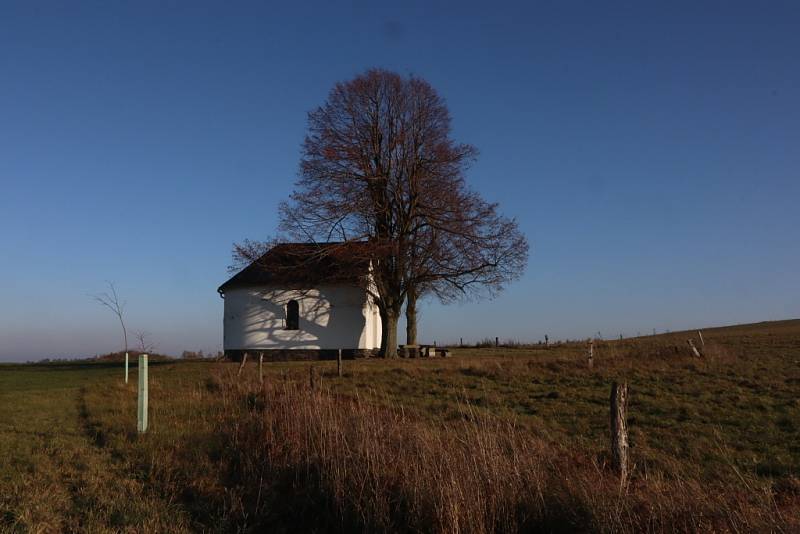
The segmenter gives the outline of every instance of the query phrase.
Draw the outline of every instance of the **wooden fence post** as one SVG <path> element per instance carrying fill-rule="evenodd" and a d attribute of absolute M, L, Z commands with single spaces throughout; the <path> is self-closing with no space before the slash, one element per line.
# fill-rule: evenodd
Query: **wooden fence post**
<path fill-rule="evenodd" d="M 612 459 L 612 466 L 619 475 L 622 483 L 626 481 L 628 474 L 628 453 L 629 447 L 626 410 L 628 398 L 628 387 L 626 381 L 619 384 L 615 380 L 612 384 L 610 402 L 611 457 Z"/>
<path fill-rule="evenodd" d="M 263 385 L 264 381 L 263 374 L 263 352 L 259 352 L 259 380 L 262 385 Z"/>
<path fill-rule="evenodd" d="M 498 347 L 499 347 L 499 337 L 496 337 L 495 340 L 495 346 Z"/>
<path fill-rule="evenodd" d="M 337 373 L 338 377 L 342 377 L 342 349 L 338 349 L 337 358 Z"/>
<path fill-rule="evenodd" d="M 593 368 L 593 341 L 589 340 L 588 356 L 587 358 L 588 368 L 591 369 Z"/>
<path fill-rule="evenodd" d="M 315 389 L 315 376 L 314 369 L 313 365 L 309 365 L 309 381 L 310 389 L 313 390 Z"/>
<path fill-rule="evenodd" d="M 459 346 L 462 347 L 463 347 L 463 338 L 460 338 L 460 341 Z"/>
<path fill-rule="evenodd" d="M 129 355 L 127 351 L 125 354 L 125 382 L 127 385 L 129 378 Z"/>
<path fill-rule="evenodd" d="M 705 346 L 704 340 L 701 331 L 698 331 L 699 339 L 700 339 L 701 347 L 704 348 Z"/>
<path fill-rule="evenodd" d="M 688 339 L 687 342 L 694 356 L 700 358 L 701 354 L 696 347 L 693 342 L 692 339 Z"/>
<path fill-rule="evenodd" d="M 138 360 L 138 401 L 137 424 L 137 429 L 138 433 L 142 433 L 146 432 L 148 425 L 148 354 L 140 354 Z"/>
<path fill-rule="evenodd" d="M 237 376 L 240 376 L 245 365 L 248 355 L 246 351 L 243 355 L 238 371 Z"/>

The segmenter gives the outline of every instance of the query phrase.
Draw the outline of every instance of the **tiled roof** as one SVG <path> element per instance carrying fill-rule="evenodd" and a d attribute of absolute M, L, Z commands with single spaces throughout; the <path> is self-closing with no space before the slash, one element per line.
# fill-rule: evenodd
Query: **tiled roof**
<path fill-rule="evenodd" d="M 366 253 L 367 242 L 338 242 L 336 243 L 285 243 L 277 245 L 232 277 L 218 288 L 219 293 L 235 287 L 251 287 L 283 285 L 289 287 L 307 287 L 325 284 L 356 284 L 368 274 L 369 259 Z"/>

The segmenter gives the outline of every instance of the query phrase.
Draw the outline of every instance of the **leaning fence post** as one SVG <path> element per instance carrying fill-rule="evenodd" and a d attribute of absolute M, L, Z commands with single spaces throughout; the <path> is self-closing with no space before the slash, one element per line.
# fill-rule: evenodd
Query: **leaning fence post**
<path fill-rule="evenodd" d="M 337 358 L 337 373 L 338 377 L 342 377 L 342 349 L 338 349 Z"/>
<path fill-rule="evenodd" d="M 129 378 L 129 355 L 127 351 L 125 354 L 125 382 L 127 385 Z"/>
<path fill-rule="evenodd" d="M 591 369 L 593 368 L 593 341 L 589 340 L 588 356 L 587 357 L 588 368 Z"/>
<path fill-rule="evenodd" d="M 694 356 L 700 358 L 701 354 L 696 347 L 693 342 L 692 339 L 688 339 L 687 342 Z"/>
<path fill-rule="evenodd" d="M 264 381 L 263 378 L 263 352 L 259 352 L 259 380 L 262 385 Z"/>
<path fill-rule="evenodd" d="M 140 354 L 138 361 L 138 405 L 137 430 L 140 434 L 146 432 L 148 425 L 148 354 Z"/>
<path fill-rule="evenodd" d="M 610 402 L 611 455 L 613 468 L 619 473 L 620 479 L 623 484 L 626 481 L 628 473 L 628 452 L 629 448 L 627 424 L 626 412 L 628 396 L 628 387 L 626 381 L 619 384 L 616 381 L 612 383 Z"/>
<path fill-rule="evenodd" d="M 248 355 L 246 351 L 243 355 L 238 371 L 237 376 L 240 376 L 245 365 Z"/>
<path fill-rule="evenodd" d="M 701 347 L 705 347 L 703 336 L 701 331 L 698 331 L 699 339 L 700 339 Z"/>

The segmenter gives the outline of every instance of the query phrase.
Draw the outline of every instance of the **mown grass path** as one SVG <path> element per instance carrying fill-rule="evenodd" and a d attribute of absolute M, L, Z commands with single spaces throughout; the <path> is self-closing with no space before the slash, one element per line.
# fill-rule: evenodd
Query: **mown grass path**
<path fill-rule="evenodd" d="M 186 522 L 181 511 L 131 476 L 121 461 L 106 450 L 90 424 L 85 392 L 91 389 L 121 387 L 116 383 L 122 375 L 120 368 L 100 365 L 67 365 L 63 366 L 0 366 L 0 532 L 105 532 L 182 531 Z"/>

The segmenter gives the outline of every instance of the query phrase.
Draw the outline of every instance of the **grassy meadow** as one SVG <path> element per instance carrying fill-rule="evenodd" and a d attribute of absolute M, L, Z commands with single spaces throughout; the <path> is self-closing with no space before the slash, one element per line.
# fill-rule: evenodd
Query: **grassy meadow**
<path fill-rule="evenodd" d="M 595 343 L 594 367 L 587 366 L 585 344 L 487 348 L 453 348 L 451 358 L 344 361 L 344 377 L 336 376 L 336 362 L 314 362 L 315 388 L 310 388 L 310 363 L 265 363 L 265 383 L 259 383 L 257 363 L 249 363 L 238 377 L 238 364 L 202 361 L 158 362 L 150 365 L 150 431 L 136 434 L 136 365 L 126 386 L 120 363 L 104 362 L 0 366 L 0 532 L 390 531 L 394 532 L 639 531 L 800 532 L 800 320 L 703 330 L 704 357 L 691 356 L 686 341 L 690 336 L 700 345 L 696 331 Z M 609 391 L 614 380 L 628 381 L 632 476 L 623 486 L 609 467 Z"/>

